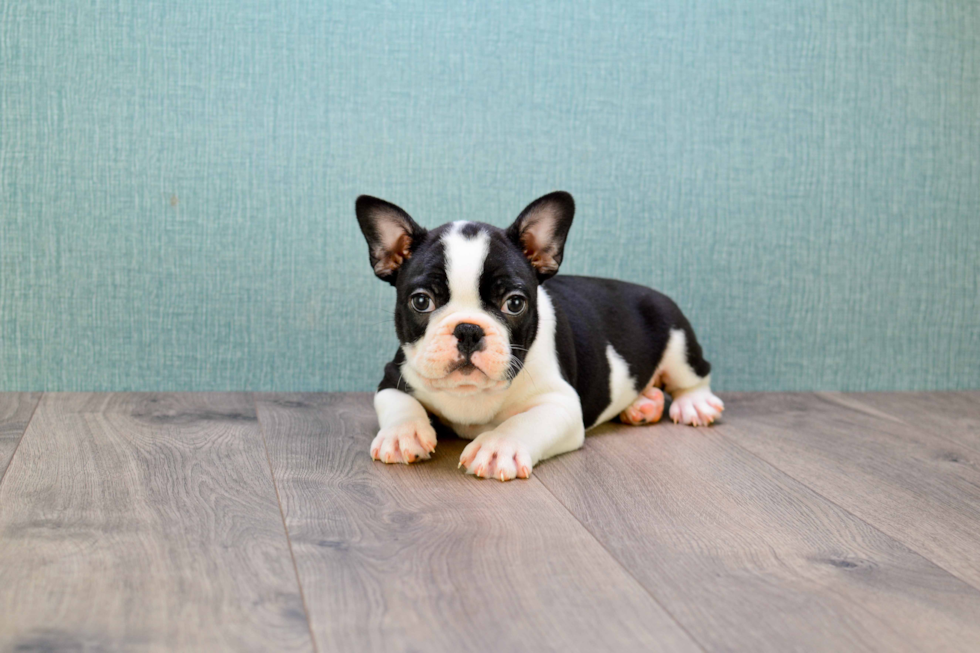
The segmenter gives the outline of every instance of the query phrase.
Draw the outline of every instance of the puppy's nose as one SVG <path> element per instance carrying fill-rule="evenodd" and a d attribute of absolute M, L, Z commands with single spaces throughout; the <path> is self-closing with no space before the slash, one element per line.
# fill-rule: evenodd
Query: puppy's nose
<path fill-rule="evenodd" d="M 458 341 L 458 349 L 463 356 L 468 356 L 474 352 L 483 348 L 484 331 L 480 326 L 470 323 L 460 323 L 455 328 L 453 332 Z"/>

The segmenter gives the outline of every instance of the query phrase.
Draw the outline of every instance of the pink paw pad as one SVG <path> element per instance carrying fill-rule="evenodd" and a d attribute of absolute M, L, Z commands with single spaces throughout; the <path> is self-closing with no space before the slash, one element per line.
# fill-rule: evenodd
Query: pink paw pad
<path fill-rule="evenodd" d="M 664 396 L 661 390 L 657 388 L 648 388 L 635 401 L 620 414 L 620 420 L 624 423 L 632 425 L 640 425 L 657 423 L 662 417 L 664 405 Z"/>

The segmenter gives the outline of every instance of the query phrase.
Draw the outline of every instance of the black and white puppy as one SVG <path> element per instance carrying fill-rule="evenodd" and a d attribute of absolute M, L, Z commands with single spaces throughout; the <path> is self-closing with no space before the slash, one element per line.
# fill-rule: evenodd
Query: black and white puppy
<path fill-rule="evenodd" d="M 431 456 L 437 441 L 430 414 L 470 442 L 459 459 L 468 473 L 503 481 L 528 477 L 537 461 L 582 447 L 586 430 L 617 416 L 628 425 L 658 422 L 665 404 L 661 387 L 673 397 L 669 415 L 674 421 L 696 426 L 711 424 L 723 410 L 723 402 L 710 391 L 710 369 L 687 319 L 669 297 L 645 287 L 615 280 L 556 275 L 575 210 L 569 193 L 554 192 L 532 202 L 506 230 L 478 222 L 456 221 L 429 231 L 419 226 L 403 209 L 380 199 L 362 195 L 356 202 L 357 219 L 368 244 L 374 273 L 397 288 L 394 322 L 401 346 L 386 369 L 374 401 L 381 429 L 369 448 L 373 458 L 389 463 L 411 463 Z"/>

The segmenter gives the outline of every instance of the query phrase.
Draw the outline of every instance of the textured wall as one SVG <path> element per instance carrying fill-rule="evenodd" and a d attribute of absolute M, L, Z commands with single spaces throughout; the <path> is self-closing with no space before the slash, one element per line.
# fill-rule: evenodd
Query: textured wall
<path fill-rule="evenodd" d="M 562 187 L 577 196 L 579 211 L 566 254 L 566 271 L 624 278 L 660 287 L 685 308 L 703 341 L 720 389 L 888 389 L 980 387 L 980 4 L 964 0 L 830 0 L 814 4 L 773 0 L 503 3 L 417 0 L 382 4 L 210 0 L 51 2 L 0 1 L 0 389 L 369 389 L 396 345 L 389 318 L 393 291 L 373 278 L 353 213 L 353 197 L 366 191 L 401 204 L 426 226 L 464 217 L 503 225 L 538 194 Z"/>

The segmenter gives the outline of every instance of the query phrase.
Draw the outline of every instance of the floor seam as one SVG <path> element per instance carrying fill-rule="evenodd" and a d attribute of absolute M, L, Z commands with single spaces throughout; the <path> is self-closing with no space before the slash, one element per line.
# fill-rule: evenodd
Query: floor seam
<path fill-rule="evenodd" d="M 544 488 L 589 535 L 630 578 L 647 594 L 698 648 L 706 653 L 708 650 L 675 616 L 625 565 L 592 531 L 551 489 L 539 476 L 534 476 L 535 480 Z"/>
<path fill-rule="evenodd" d="M 45 394 L 43 391 L 36 402 L 16 444 L 9 460 L 3 471 L 0 475 L 0 488 L 6 478 L 6 474 L 12 465 L 21 444 L 25 436 L 43 398 Z"/>
<path fill-rule="evenodd" d="M 255 393 L 250 394 L 265 451 L 271 479 L 275 493 L 289 552 L 301 599 L 314 653 L 318 653 L 318 648 L 316 638 L 312 628 L 310 613 L 299 573 L 288 527 L 286 523 L 284 511 L 272 463 L 264 427 L 260 418 Z"/>
<path fill-rule="evenodd" d="M 864 524 L 869 528 L 904 548 L 909 552 L 917 556 L 970 587 L 980 592 L 980 586 L 962 577 L 957 573 L 952 571 L 908 543 L 884 531 L 877 526 L 869 522 L 816 489 L 809 484 L 786 471 L 780 467 L 738 443 L 736 439 L 726 434 L 724 430 L 724 424 L 719 424 L 716 428 L 719 435 L 741 451 L 767 465 L 781 474 L 804 487 L 848 515 Z"/>

